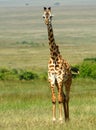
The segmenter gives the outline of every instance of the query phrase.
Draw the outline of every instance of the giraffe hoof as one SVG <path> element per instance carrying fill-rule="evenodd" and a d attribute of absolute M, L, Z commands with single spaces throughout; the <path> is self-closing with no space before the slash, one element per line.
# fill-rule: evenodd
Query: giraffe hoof
<path fill-rule="evenodd" d="M 61 118 L 59 118 L 59 122 L 62 124 L 63 123 L 63 119 Z"/>
<path fill-rule="evenodd" d="M 56 118 L 53 118 L 53 123 L 57 122 L 56 121 Z"/>
<path fill-rule="evenodd" d="M 67 117 L 65 120 L 66 123 L 70 121 L 69 117 L 68 119 Z"/>

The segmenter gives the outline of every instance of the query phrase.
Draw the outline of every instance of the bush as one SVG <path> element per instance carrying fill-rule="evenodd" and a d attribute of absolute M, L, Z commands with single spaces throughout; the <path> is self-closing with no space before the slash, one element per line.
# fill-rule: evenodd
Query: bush
<path fill-rule="evenodd" d="M 96 62 L 96 58 L 85 58 L 84 61 L 91 61 Z"/>
<path fill-rule="evenodd" d="M 96 62 L 94 61 L 86 61 L 86 60 L 79 66 L 80 76 L 80 77 L 87 78 L 87 77 L 90 78 L 96 79 Z"/>
<path fill-rule="evenodd" d="M 0 71 L 0 79 L 3 80 L 5 79 L 6 72 L 7 73 L 10 71 L 6 68 L 1 68 Z"/>
<path fill-rule="evenodd" d="M 0 80 L 31 80 L 39 77 L 38 76 L 38 75 L 30 71 L 24 70 L 17 69 L 19 70 L 15 69 L 11 69 L 1 68 L 0 71 Z"/>
<path fill-rule="evenodd" d="M 14 80 L 18 78 L 18 73 L 16 69 L 8 70 L 10 69 L 5 68 L 1 68 L 0 71 L 0 79 L 3 80 Z"/>
<path fill-rule="evenodd" d="M 39 78 L 42 80 L 48 80 L 48 73 L 47 72 L 43 72 L 43 73 L 39 75 Z"/>
<path fill-rule="evenodd" d="M 84 59 L 83 63 L 82 63 L 78 65 L 72 66 L 74 70 L 75 67 L 77 70 L 79 70 L 79 74 L 77 75 L 73 75 L 73 77 L 77 77 L 86 78 L 91 78 L 96 79 L 96 58 L 88 58 Z"/>
<path fill-rule="evenodd" d="M 32 72 L 30 69 L 30 71 L 26 70 L 18 69 L 14 69 L 0 68 L 0 80 L 31 80 L 38 79 L 45 80 L 49 79 L 47 77 L 47 72 L 39 73 L 40 74 L 36 73 L 38 74 Z M 73 72 L 77 72 L 79 69 L 79 74 L 77 73 L 78 74 L 73 73 L 73 77 L 76 78 L 76 77 L 87 78 L 91 78 L 96 79 L 96 59 L 95 61 L 92 57 L 92 60 L 86 59 L 88 60 L 84 60 L 82 64 L 73 66 L 72 68 Z"/>
<path fill-rule="evenodd" d="M 24 71 L 22 70 L 19 74 L 19 79 L 22 80 L 31 80 L 37 78 L 38 78 L 37 74 L 35 74 L 29 71 Z"/>

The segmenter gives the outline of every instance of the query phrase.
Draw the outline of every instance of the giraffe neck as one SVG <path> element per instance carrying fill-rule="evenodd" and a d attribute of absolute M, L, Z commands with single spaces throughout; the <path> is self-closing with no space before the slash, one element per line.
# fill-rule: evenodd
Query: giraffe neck
<path fill-rule="evenodd" d="M 52 24 L 48 24 L 50 25 L 47 25 L 48 31 L 48 36 L 49 42 L 50 54 L 52 59 L 56 59 L 58 55 L 60 55 L 59 49 L 55 42 L 53 31 Z"/>

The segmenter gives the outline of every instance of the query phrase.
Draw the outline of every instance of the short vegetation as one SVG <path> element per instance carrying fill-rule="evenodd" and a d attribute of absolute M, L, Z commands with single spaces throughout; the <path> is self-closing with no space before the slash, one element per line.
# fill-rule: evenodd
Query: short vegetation
<path fill-rule="evenodd" d="M 80 64 L 75 66 L 76 67 L 79 69 L 79 73 L 81 73 L 77 76 L 83 78 L 89 78 L 96 79 L 96 58 L 87 58 L 85 59 L 84 59 L 83 63 Z"/>
<path fill-rule="evenodd" d="M 0 35 L 0 54 L 0 130 L 63 130 L 96 130 L 96 58 L 89 58 L 92 57 L 96 57 L 96 8 L 92 6 L 78 6 L 80 7 L 74 6 L 57 6 L 60 4 L 56 3 L 54 9 L 59 11 L 54 12 L 55 16 L 53 20 L 55 29 L 54 34 L 56 38 L 56 43 L 60 46 L 60 51 L 64 59 L 65 59 L 71 64 L 73 68 L 77 68 L 79 70 L 79 74 L 73 73 L 73 79 L 71 88 L 70 93 L 70 119 L 69 123 L 59 124 L 58 117 L 59 112 L 56 108 L 57 115 L 57 119 L 56 123 L 52 123 L 52 112 L 51 93 L 49 85 L 47 81 L 47 65 L 49 57 L 49 48 L 48 44 L 46 28 L 41 18 L 42 12 L 40 11 L 44 8 L 38 7 L 38 8 L 31 6 L 26 7 L 8 8 L 0 8 Z M 57 108 L 59 107 L 57 102 Z"/>
<path fill-rule="evenodd" d="M 18 69 L 14 68 L 12 69 L 1 67 L 0 70 L 0 80 L 27 80 L 42 79 L 47 80 L 47 71 L 39 74 L 37 72 L 33 72 L 33 70 L 28 70 Z M 74 67 L 78 69 L 79 70 L 79 74 L 72 77 L 85 78 L 89 78 L 96 79 L 96 58 L 87 58 L 85 59 L 84 59 L 83 63 L 73 66 Z"/>
<path fill-rule="evenodd" d="M 96 58 L 92 59 L 94 58 L 90 59 L 92 58 L 87 58 L 89 59 L 85 59 L 83 63 L 79 66 L 80 73 L 80 77 L 85 78 L 91 78 L 96 79 Z"/>
<path fill-rule="evenodd" d="M 38 76 L 38 75 L 31 71 L 32 70 L 28 71 L 30 70 L 15 69 L 1 68 L 0 71 L 0 79 L 3 80 L 32 80 L 39 77 Z"/>

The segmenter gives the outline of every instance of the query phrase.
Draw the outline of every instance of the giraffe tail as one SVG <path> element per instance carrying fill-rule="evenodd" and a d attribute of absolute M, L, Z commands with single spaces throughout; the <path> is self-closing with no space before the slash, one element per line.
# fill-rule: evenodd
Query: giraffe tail
<path fill-rule="evenodd" d="M 73 77 L 77 77 L 75 76 L 79 74 L 79 69 L 76 67 L 71 67 L 71 70 Z"/>

